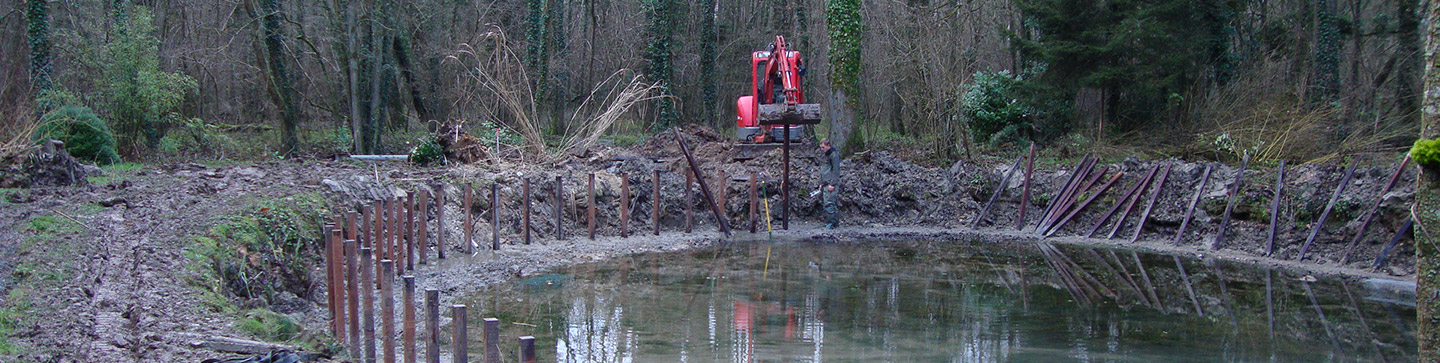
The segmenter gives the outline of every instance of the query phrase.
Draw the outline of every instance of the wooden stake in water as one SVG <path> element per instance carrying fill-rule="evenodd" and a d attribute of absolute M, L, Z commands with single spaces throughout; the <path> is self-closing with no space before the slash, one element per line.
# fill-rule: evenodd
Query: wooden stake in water
<path fill-rule="evenodd" d="M 492 247 L 491 245 L 493 251 L 498 251 L 500 248 L 500 235 L 501 223 L 499 218 L 500 214 L 500 207 L 498 193 L 498 183 L 491 183 L 491 211 Z"/>
<path fill-rule="evenodd" d="M 563 184 L 561 176 L 555 176 L 554 202 L 555 222 L 555 237 L 558 241 L 564 239 L 563 217 L 564 211 L 564 204 L 562 199 L 563 189 Z"/>
<path fill-rule="evenodd" d="M 1161 196 L 1165 185 L 1166 179 L 1171 170 L 1172 164 L 1166 163 L 1160 174 L 1158 181 L 1156 181 L 1154 189 L 1148 201 L 1145 209 L 1141 214 L 1137 222 L 1136 228 L 1130 240 L 1132 243 L 1138 240 L 1138 238 L 1146 224 L 1156 202 Z M 1112 238 L 1116 231 L 1111 231 Z"/>
<path fill-rule="evenodd" d="M 528 177 L 523 179 L 522 184 L 522 220 L 523 240 L 524 244 L 529 245 L 531 244 L 531 204 L 530 181 Z"/>
<path fill-rule="evenodd" d="M 620 219 L 620 232 L 622 237 L 628 237 L 630 213 L 630 188 L 627 176 L 621 175 L 621 195 L 619 211 Z"/>
<path fill-rule="evenodd" d="M 1030 197 L 1031 181 L 1034 163 L 1036 147 L 1033 141 L 1030 146 L 1026 164 L 1026 170 L 1024 176 L 1021 199 L 1020 202 L 1020 208 L 1017 219 L 1016 230 L 1023 230 L 1025 223 L 1027 209 Z"/>
<path fill-rule="evenodd" d="M 403 351 L 404 363 L 412 363 L 416 362 L 417 355 L 416 346 L 416 328 L 415 285 L 415 281 L 414 276 L 407 276 L 402 277 L 403 285 L 402 297 L 403 305 L 403 325 L 402 329 Z"/>
<path fill-rule="evenodd" d="M 499 334 L 499 320 L 496 318 L 484 318 L 483 321 L 485 352 L 485 362 L 490 363 L 500 363 L 500 354 L 498 346 Z"/>
<path fill-rule="evenodd" d="M 419 250 L 418 263 L 423 265 L 428 263 L 428 230 L 427 226 L 429 203 L 429 191 L 421 189 L 424 193 L 420 194 L 421 199 L 417 207 L 419 216 L 417 223 L 417 249 Z"/>
<path fill-rule="evenodd" d="M 440 363 L 440 358 L 439 337 L 440 333 L 439 322 L 439 295 L 438 290 L 433 289 L 425 290 L 426 328 L 426 363 Z"/>
<path fill-rule="evenodd" d="M 656 236 L 660 235 L 660 207 L 661 201 L 660 178 L 660 170 L 654 170 L 652 180 L 653 184 L 652 191 L 652 214 L 654 234 Z"/>
<path fill-rule="evenodd" d="M 1379 194 L 1380 196 L 1374 205 L 1366 214 L 1355 236 L 1347 247 L 1341 259 L 1341 265 L 1347 264 L 1351 254 L 1359 244 L 1379 208 L 1383 205 L 1386 196 L 1395 185 L 1399 178 L 1402 174 L 1406 165 L 1410 159 L 1408 154 L 1402 161 L 1390 178 L 1386 185 Z"/>
<path fill-rule="evenodd" d="M 390 260 L 383 260 L 380 262 L 381 270 L 379 277 L 380 286 L 381 324 L 380 338 L 382 346 L 383 357 L 382 361 L 386 363 L 394 363 L 396 355 L 394 313 L 393 276 L 395 272 L 394 261 Z"/>
<path fill-rule="evenodd" d="M 588 236 L 590 240 L 594 240 L 596 232 L 596 196 L 594 188 L 595 182 L 595 177 L 593 172 L 588 174 L 587 191 L 587 222 Z"/>
<path fill-rule="evenodd" d="M 458 363 L 468 363 L 468 345 L 466 305 L 452 305 L 452 326 L 453 330 L 452 343 L 453 350 L 452 352 L 453 362 Z"/>
<path fill-rule="evenodd" d="M 757 213 L 757 174 L 755 171 L 751 171 L 749 183 L 749 207 L 748 216 L 750 227 L 750 233 L 756 233 L 758 224 Z"/>
<path fill-rule="evenodd" d="M 686 177 L 686 183 L 683 188 L 684 198 L 684 232 L 688 234 L 692 232 L 693 218 L 692 208 L 693 204 L 693 194 L 691 191 L 691 187 L 694 183 L 695 176 L 688 171 L 685 173 Z"/>
<path fill-rule="evenodd" d="M 435 196 L 436 203 L 437 247 L 437 259 L 446 259 L 446 233 L 444 213 L 443 213 L 446 202 L 446 194 L 444 185 L 442 183 L 439 189 Z"/>
<path fill-rule="evenodd" d="M 361 279 L 361 303 L 363 310 L 363 318 L 362 325 L 364 333 L 363 346 L 364 359 L 369 362 L 374 362 L 376 357 L 376 343 L 374 313 L 374 294 L 373 290 L 374 280 L 373 249 L 367 247 L 360 250 Z"/>
<path fill-rule="evenodd" d="M 1009 181 L 1013 175 L 1019 168 L 1020 162 L 1022 162 L 1024 157 L 1016 159 L 1013 165 L 1007 172 L 995 189 L 984 207 L 972 222 L 971 228 L 978 228 L 990 210 L 994 203 L 1003 192 L 1008 185 Z"/>
<path fill-rule="evenodd" d="M 360 350 L 361 341 L 359 307 L 359 287 L 361 283 L 359 273 L 359 262 L 358 257 L 359 253 L 358 242 L 353 240 L 345 240 L 346 280 L 346 303 L 347 315 L 349 319 L 347 335 L 351 357 L 357 358 L 361 357 Z"/>
<path fill-rule="evenodd" d="M 522 336 L 518 338 L 519 344 L 519 362 L 524 363 L 536 363 L 535 340 L 534 336 Z"/>

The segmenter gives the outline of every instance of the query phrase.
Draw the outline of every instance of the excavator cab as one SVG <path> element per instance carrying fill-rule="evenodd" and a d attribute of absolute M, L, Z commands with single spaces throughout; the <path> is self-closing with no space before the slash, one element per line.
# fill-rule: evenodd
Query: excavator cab
<path fill-rule="evenodd" d="M 805 125 L 818 124 L 820 120 L 819 104 L 804 104 L 803 78 L 804 74 L 803 60 L 800 52 L 786 49 L 783 36 L 777 36 L 776 42 L 771 44 L 768 50 L 753 52 L 750 59 L 752 84 L 750 94 L 737 98 L 737 138 L 743 143 L 766 144 L 784 141 L 785 129 L 789 128 L 790 142 L 801 142 Z"/>

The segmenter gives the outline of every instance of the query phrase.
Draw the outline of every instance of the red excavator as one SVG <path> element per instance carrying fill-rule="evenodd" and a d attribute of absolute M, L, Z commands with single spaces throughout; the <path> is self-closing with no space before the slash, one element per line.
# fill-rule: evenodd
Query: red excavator
<path fill-rule="evenodd" d="M 767 50 L 753 52 L 750 60 L 752 80 L 751 94 L 737 99 L 737 137 L 743 145 L 764 146 L 745 154 L 758 154 L 775 147 L 777 143 L 783 142 L 787 133 L 791 142 L 802 141 L 803 125 L 817 124 L 821 121 L 819 104 L 804 102 L 803 78 L 805 70 L 800 52 L 788 49 L 784 37 L 779 35 Z"/>

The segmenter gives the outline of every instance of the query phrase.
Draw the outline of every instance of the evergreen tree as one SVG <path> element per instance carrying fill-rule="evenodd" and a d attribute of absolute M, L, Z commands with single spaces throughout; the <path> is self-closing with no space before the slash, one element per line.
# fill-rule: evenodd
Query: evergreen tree
<path fill-rule="evenodd" d="M 1012 43 L 1025 59 L 1035 61 L 1043 70 L 1035 81 L 1073 93 L 1082 88 L 1099 89 L 1104 93 L 1105 117 L 1127 127 L 1153 119 L 1158 112 L 1184 97 L 1187 89 L 1200 81 L 1220 82 L 1222 77 L 1205 78 L 1205 74 L 1228 74 L 1216 65 L 1230 66 L 1231 58 L 1228 39 L 1228 21 L 1235 11 L 1233 3 L 1196 0 L 1123 0 L 1104 2 L 1085 0 L 1015 0 L 1031 28 L 1040 34 L 1034 38 L 1011 36 Z"/>

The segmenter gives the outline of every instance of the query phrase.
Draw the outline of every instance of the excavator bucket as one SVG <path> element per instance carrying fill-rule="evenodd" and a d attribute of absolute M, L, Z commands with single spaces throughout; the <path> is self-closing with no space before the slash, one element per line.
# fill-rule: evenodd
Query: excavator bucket
<path fill-rule="evenodd" d="M 806 125 L 819 124 L 821 121 L 821 108 L 819 104 L 789 104 L 778 103 L 774 104 L 759 104 L 757 118 L 760 125 Z"/>

